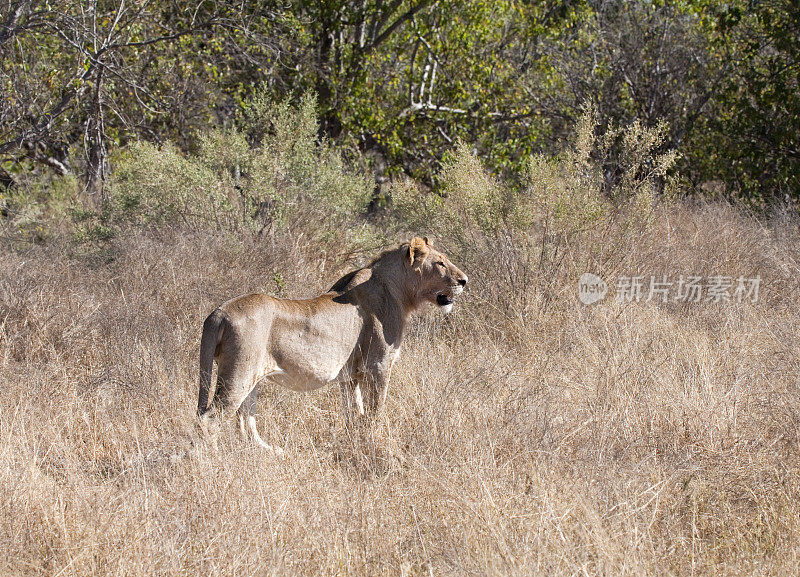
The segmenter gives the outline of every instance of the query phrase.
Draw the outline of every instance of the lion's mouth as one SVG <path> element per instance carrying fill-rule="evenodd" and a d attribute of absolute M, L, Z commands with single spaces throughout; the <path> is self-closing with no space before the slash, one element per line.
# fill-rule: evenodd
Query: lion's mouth
<path fill-rule="evenodd" d="M 443 307 L 450 305 L 454 302 L 452 297 L 442 292 L 439 292 L 436 297 L 436 302 L 438 306 Z"/>

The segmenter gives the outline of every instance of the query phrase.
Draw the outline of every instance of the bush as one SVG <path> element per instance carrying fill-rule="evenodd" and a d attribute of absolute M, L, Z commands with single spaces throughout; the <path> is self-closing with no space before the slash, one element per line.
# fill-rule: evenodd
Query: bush
<path fill-rule="evenodd" d="M 287 101 L 264 109 L 250 109 L 245 124 L 250 131 L 265 126 L 270 127 L 258 149 L 258 156 L 253 175 L 256 186 L 252 191 L 253 199 L 259 202 L 276 202 L 277 214 L 289 219 L 301 213 L 327 221 L 351 218 L 362 213 L 371 199 L 373 187 L 371 176 L 350 169 L 338 151 L 328 141 L 318 139 L 318 125 L 315 99 L 307 95 L 302 99 L 299 108 L 292 107 Z M 271 194 L 265 198 L 263 190 L 269 190 Z"/>
<path fill-rule="evenodd" d="M 372 195 L 371 178 L 352 170 L 328 142 L 318 139 L 315 100 L 307 95 L 296 108 L 287 101 L 271 106 L 260 95 L 245 107 L 240 118 L 240 128 L 212 131 L 201 137 L 199 151 L 192 155 L 184 154 L 171 145 L 158 146 L 148 143 L 137 143 L 119 160 L 111 185 L 111 215 L 120 221 L 156 225 L 180 223 L 191 228 L 215 227 L 220 229 L 245 228 L 264 230 L 269 227 L 287 227 L 297 218 L 321 223 L 323 229 L 329 230 L 363 212 Z"/>
<path fill-rule="evenodd" d="M 27 241 L 44 241 L 51 237 L 67 218 L 73 209 L 78 205 L 82 187 L 74 175 L 61 176 L 49 171 L 40 171 L 32 163 L 22 161 L 16 165 L 15 184 L 6 189 L 0 188 L 0 227 L 3 236 L 9 239 L 17 239 Z"/>
<path fill-rule="evenodd" d="M 111 182 L 110 207 L 112 218 L 139 224 L 163 225 L 168 223 L 179 222 L 190 227 L 201 227 L 214 224 L 223 226 L 235 220 L 234 215 L 236 205 L 233 188 L 226 185 L 224 176 L 197 158 L 187 157 L 169 143 L 160 147 L 143 142 L 134 145 L 123 155 L 118 163 Z"/>
<path fill-rule="evenodd" d="M 598 135 L 597 115 L 593 108 L 588 108 L 577 123 L 574 142 L 558 157 L 535 155 L 529 158 L 521 186 L 514 187 L 501 182 L 486 171 L 478 158 L 462 142 L 444 163 L 440 175 L 437 194 L 423 194 L 413 185 L 405 183 L 393 191 L 394 204 L 401 218 L 432 233 L 474 243 L 475 233 L 493 238 L 501 233 L 525 236 L 535 228 L 543 228 L 544 234 L 567 238 L 614 218 L 640 223 L 647 218 L 652 204 L 676 158 L 675 151 L 659 152 L 664 143 L 666 128 L 662 125 L 649 129 L 637 121 L 624 128 L 612 127 Z M 614 166 L 613 174 L 606 178 L 610 166 Z"/>
<path fill-rule="evenodd" d="M 434 193 L 422 193 L 417 185 L 410 181 L 403 181 L 392 188 L 392 201 L 398 216 L 405 225 L 412 230 L 448 239 L 464 248 L 474 246 L 478 236 L 494 237 L 504 228 L 508 205 L 508 189 L 497 179 L 485 170 L 481 162 L 464 142 L 459 142 L 455 151 L 444 160 L 438 179 L 438 190 Z"/>

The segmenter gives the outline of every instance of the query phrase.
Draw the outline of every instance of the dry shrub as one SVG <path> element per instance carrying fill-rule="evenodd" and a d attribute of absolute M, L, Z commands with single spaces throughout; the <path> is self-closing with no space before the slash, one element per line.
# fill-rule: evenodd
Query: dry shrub
<path fill-rule="evenodd" d="M 113 223 L 158 226 L 169 224 L 199 230 L 211 227 L 221 230 L 255 230 L 263 233 L 294 228 L 299 223 L 317 223 L 316 230 L 306 225 L 304 232 L 323 237 L 354 221 L 365 209 L 372 196 L 372 184 L 369 177 L 353 169 L 327 141 L 319 140 L 315 99 L 306 96 L 296 108 L 288 102 L 267 105 L 258 94 L 245 108 L 239 128 L 212 131 L 202 136 L 197 154 L 184 154 L 171 145 L 158 146 L 144 142 L 132 146 L 117 163 L 110 187 L 110 202 L 106 209 L 106 218 Z"/>
<path fill-rule="evenodd" d="M 624 127 L 609 126 L 601 133 L 596 111 L 589 106 L 576 124 L 574 139 L 559 157 L 530 156 L 522 184 L 513 186 L 489 174 L 467 144 L 460 143 L 443 164 L 436 193 L 424 194 L 411 182 L 401 182 L 392 190 L 394 204 L 402 220 L 412 226 L 471 247 L 481 235 L 495 237 L 500 234 L 513 235 L 519 245 L 533 227 L 540 231 L 533 239 L 548 242 L 569 240 L 589 229 L 623 223 L 632 228 L 646 224 L 657 195 L 671 179 L 667 178 L 677 158 L 673 150 L 663 151 L 667 128 L 663 125 L 650 128 L 636 122 Z"/>
<path fill-rule="evenodd" d="M 227 297 L 253 290 L 307 297 L 325 289 L 347 268 L 363 262 L 371 251 L 356 255 L 346 244 L 326 251 L 296 232 L 262 236 L 184 230 L 136 232 L 110 240 L 102 260 L 57 243 L 1 252 L 0 267 L 0 529 L 0 573 L 25 575 L 190 574 L 362 575 L 493 574 L 544 575 L 775 575 L 795 572 L 800 551 L 800 405 L 798 393 L 798 221 L 789 215 L 764 222 L 724 204 L 655 206 L 648 225 L 630 228 L 624 218 L 588 228 L 561 245 L 564 258 L 539 260 L 540 253 L 521 252 L 512 233 L 500 233 L 469 249 L 455 239 L 441 238 L 461 251 L 472 285 L 448 318 L 432 312 L 413 321 L 393 376 L 388 407 L 373 441 L 355 448 L 340 419 L 336 388 L 303 395 L 263 387 L 259 424 L 268 440 L 287 450 L 281 461 L 227 437 L 216 452 L 205 445 L 187 455 L 193 435 L 199 331 L 205 315 Z M 619 303 L 611 298 L 587 308 L 576 299 L 577 276 L 588 270 L 602 276 L 684 274 L 762 277 L 760 299 L 754 303 Z M 542 230 L 530 230 L 531 246 L 540 246 Z M 388 450 L 402 459 L 386 460 Z"/>

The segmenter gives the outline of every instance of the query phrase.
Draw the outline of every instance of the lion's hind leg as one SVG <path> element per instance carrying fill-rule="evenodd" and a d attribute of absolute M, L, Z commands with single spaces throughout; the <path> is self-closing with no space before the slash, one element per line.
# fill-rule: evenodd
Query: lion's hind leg
<path fill-rule="evenodd" d="M 218 450 L 218 442 L 221 430 L 222 429 L 219 414 L 213 410 L 207 410 L 198 416 L 195 426 L 195 437 L 191 444 L 196 447 L 198 446 L 209 445 L 213 450 Z"/>
<path fill-rule="evenodd" d="M 283 455 L 283 450 L 279 447 L 268 444 L 261 438 L 258 432 L 256 422 L 255 415 L 257 407 L 258 394 L 257 387 L 254 387 L 242 402 L 237 411 L 240 433 L 244 439 L 248 440 L 279 457 Z"/>

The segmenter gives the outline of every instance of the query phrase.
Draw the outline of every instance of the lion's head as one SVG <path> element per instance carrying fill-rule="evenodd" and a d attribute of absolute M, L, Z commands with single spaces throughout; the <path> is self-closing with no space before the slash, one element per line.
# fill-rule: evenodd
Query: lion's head
<path fill-rule="evenodd" d="M 436 305 L 447 314 L 452 310 L 454 297 L 461 293 L 468 281 L 468 277 L 450 261 L 445 254 L 433 248 L 426 237 L 414 237 L 404 249 L 406 253 L 406 265 L 416 278 L 416 300 L 422 302 L 429 302 Z"/>

